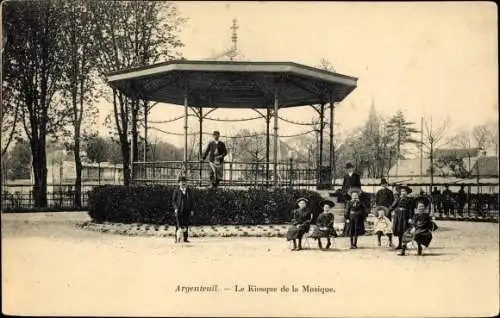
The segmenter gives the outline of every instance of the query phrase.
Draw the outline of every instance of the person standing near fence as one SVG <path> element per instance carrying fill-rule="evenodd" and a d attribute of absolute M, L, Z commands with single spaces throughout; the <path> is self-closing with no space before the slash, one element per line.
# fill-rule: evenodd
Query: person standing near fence
<path fill-rule="evenodd" d="M 342 190 L 344 194 L 349 194 L 350 190 L 353 188 L 357 189 L 361 189 L 361 183 L 359 173 L 355 172 L 353 164 L 349 162 L 349 163 L 346 164 L 346 168 L 347 172 L 344 177 L 343 181 Z"/>
<path fill-rule="evenodd" d="M 467 196 L 464 189 L 464 185 L 462 185 L 461 184 L 460 189 L 457 194 L 458 213 L 461 216 L 459 217 L 463 217 L 464 215 L 464 208 L 467 201 Z"/>
<path fill-rule="evenodd" d="M 211 186 L 214 188 L 218 186 L 220 181 L 222 177 L 222 170 L 225 156 L 227 155 L 227 150 L 224 142 L 219 140 L 220 136 L 220 131 L 213 131 L 213 139 L 208 145 L 205 151 L 202 159 L 203 161 L 208 157 L 211 170 L 210 176 Z"/>
<path fill-rule="evenodd" d="M 178 179 L 179 187 L 174 190 L 172 197 L 172 202 L 174 210 L 176 221 L 175 242 L 177 243 L 181 241 L 181 234 L 183 238 L 183 242 L 189 242 L 188 237 L 188 228 L 190 224 L 190 218 L 194 215 L 195 202 L 193 197 L 192 192 L 187 186 L 187 180 L 185 176 L 180 176 Z"/>
<path fill-rule="evenodd" d="M 453 200 L 452 195 L 453 195 L 447 184 L 446 183 L 445 188 L 442 193 L 442 203 L 443 211 L 445 216 L 450 216 L 451 213 L 453 213 Z"/>
<path fill-rule="evenodd" d="M 382 206 L 383 207 L 388 208 L 393 204 L 394 200 L 394 195 L 392 191 L 388 188 L 388 183 L 385 178 L 381 178 L 381 184 L 382 188 L 381 189 L 377 191 L 375 199 L 375 205 L 378 207 Z M 387 212 L 385 216 L 391 220 L 391 216 L 388 210 L 383 210 Z"/>
<path fill-rule="evenodd" d="M 342 187 L 342 193 L 345 199 L 346 203 L 345 207 L 347 208 L 347 204 L 351 199 L 350 195 L 351 189 L 361 189 L 361 182 L 359 174 L 355 171 L 354 166 L 352 163 L 348 162 L 346 165 L 345 170 L 346 168 L 346 173 L 344 176 Z"/>
<path fill-rule="evenodd" d="M 436 186 L 434 188 L 431 194 L 432 200 L 432 209 L 434 214 L 438 213 L 440 214 L 442 213 L 441 198 L 441 193 Z"/>

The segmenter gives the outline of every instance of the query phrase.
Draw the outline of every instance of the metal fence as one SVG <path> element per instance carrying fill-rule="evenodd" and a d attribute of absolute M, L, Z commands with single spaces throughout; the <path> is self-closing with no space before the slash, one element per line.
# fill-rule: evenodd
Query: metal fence
<path fill-rule="evenodd" d="M 2 211 L 14 211 L 31 210 L 35 208 L 34 202 L 33 185 L 27 184 L 7 184 L 2 184 L 1 207 Z M 74 206 L 75 190 L 74 184 L 48 184 L 47 189 L 47 209 L 52 210 L 74 210 L 78 208 Z M 99 184 L 82 184 L 81 193 L 81 209 L 85 209 L 88 205 L 88 193 Z"/>
<path fill-rule="evenodd" d="M 134 184 L 176 184 L 178 176 L 185 173 L 191 184 L 199 186 L 209 186 L 211 168 L 207 162 L 193 161 L 187 162 L 185 171 L 183 161 L 163 161 L 161 162 L 135 162 L 133 166 L 133 180 Z M 219 187 L 264 187 L 274 185 L 274 163 L 262 161 L 260 162 L 225 162 L 222 166 L 222 173 L 223 177 Z M 281 187 L 308 188 L 315 188 L 330 183 L 331 176 L 329 167 L 324 167 L 321 171 L 315 167 L 311 167 L 309 163 L 288 160 L 279 162 L 276 164 L 277 178 L 277 185 Z"/>
<path fill-rule="evenodd" d="M 479 217 L 498 216 L 499 204 L 498 183 L 470 183 L 465 185 L 467 194 L 465 204 L 460 204 L 455 191 L 449 205 L 434 204 L 435 213 L 444 217 Z M 342 179 L 332 180 L 331 171 L 329 167 L 318 168 L 306 162 L 288 160 L 277 163 L 276 168 L 278 178 L 276 183 L 278 187 L 283 187 L 315 190 L 316 189 L 341 189 Z M 269 162 L 225 162 L 223 166 L 223 179 L 219 185 L 224 188 L 241 189 L 252 187 L 257 188 L 274 186 L 274 164 Z M 165 161 L 163 162 L 134 162 L 133 171 L 132 185 L 156 184 L 169 185 L 176 185 L 178 176 L 184 172 L 184 163 L 180 161 Z M 33 184 L 11 184 L 7 182 L 2 185 L 1 205 L 2 211 L 17 211 L 34 209 Z M 47 189 L 48 209 L 57 210 L 74 210 L 74 181 L 67 181 L 62 184 L 49 184 Z M 191 185 L 200 187 L 209 186 L 211 168 L 207 162 L 193 161 L 187 163 L 187 176 Z M 82 184 L 81 199 L 82 209 L 88 208 L 88 194 L 95 186 L 115 183 L 108 180 L 99 182 L 89 180 Z M 363 191 L 372 198 L 373 203 L 374 194 L 378 189 L 378 179 L 363 179 Z M 430 184 L 413 182 L 409 185 L 414 189 L 415 196 L 419 188 L 430 190 Z M 439 182 L 433 185 L 440 186 Z M 447 180 L 443 180 L 443 186 Z"/>

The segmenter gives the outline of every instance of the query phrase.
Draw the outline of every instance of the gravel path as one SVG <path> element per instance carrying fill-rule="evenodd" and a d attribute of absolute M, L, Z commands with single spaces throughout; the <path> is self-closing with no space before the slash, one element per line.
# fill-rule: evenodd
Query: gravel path
<path fill-rule="evenodd" d="M 263 316 L 492 316 L 499 310 L 499 224 L 437 221 L 440 227 L 430 248 L 424 251 L 425 257 L 416 257 L 414 249 L 405 257 L 400 257 L 393 251 L 375 246 L 375 237 L 362 237 L 358 244 L 362 248 L 350 251 L 347 238 L 337 238 L 335 249 L 324 253 L 314 248 L 292 253 L 283 238 L 193 238 L 189 244 L 174 244 L 172 238 L 123 236 L 84 230 L 75 225 L 89 219 L 85 213 L 2 214 L 2 280 L 3 312 L 7 314 L 70 315 L 215 316 Z M 200 285 L 206 287 L 203 292 L 194 289 Z M 284 284 L 290 290 L 280 292 Z M 292 293 L 292 284 L 298 289 Z"/>

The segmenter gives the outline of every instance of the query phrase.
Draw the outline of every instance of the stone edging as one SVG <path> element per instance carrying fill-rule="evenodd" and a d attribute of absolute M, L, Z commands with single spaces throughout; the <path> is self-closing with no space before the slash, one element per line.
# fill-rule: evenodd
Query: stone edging
<path fill-rule="evenodd" d="M 189 228 L 190 236 L 193 237 L 284 237 L 289 225 L 221 225 L 213 226 L 209 225 L 201 226 L 194 226 Z M 136 223 L 128 224 L 104 222 L 105 223 L 86 222 L 76 225 L 83 229 L 98 232 L 133 236 L 168 237 L 175 237 L 175 226 L 169 225 L 162 225 L 140 224 Z M 336 233 L 341 236 L 343 224 L 335 224 Z"/>

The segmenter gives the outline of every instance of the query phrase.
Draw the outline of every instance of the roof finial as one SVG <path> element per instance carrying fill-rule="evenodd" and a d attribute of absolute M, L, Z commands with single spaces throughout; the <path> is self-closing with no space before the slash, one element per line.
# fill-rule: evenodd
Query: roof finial
<path fill-rule="evenodd" d="M 232 38 L 231 36 L 232 42 L 232 48 L 230 56 L 230 60 L 232 61 L 235 57 L 237 54 L 237 39 L 238 41 L 237 29 L 240 27 L 237 25 L 237 21 L 235 17 L 233 20 L 233 23 L 231 27 L 232 31 Z"/>

